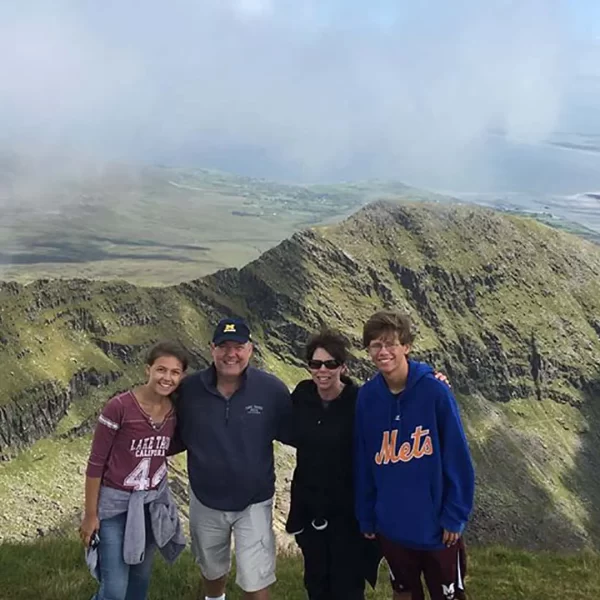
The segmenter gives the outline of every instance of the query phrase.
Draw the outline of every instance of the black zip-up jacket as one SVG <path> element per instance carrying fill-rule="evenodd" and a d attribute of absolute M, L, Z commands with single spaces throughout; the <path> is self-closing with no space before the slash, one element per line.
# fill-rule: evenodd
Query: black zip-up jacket
<path fill-rule="evenodd" d="M 287 531 L 291 533 L 298 531 L 317 519 L 354 518 L 353 461 L 353 435 L 355 407 L 358 389 L 351 380 L 344 378 L 346 384 L 339 397 L 329 402 L 328 407 L 324 407 L 314 382 L 310 380 L 301 381 L 292 393 L 293 416 L 291 430 L 292 440 L 297 449 L 297 463 L 292 482 L 290 509 L 286 526 Z"/>

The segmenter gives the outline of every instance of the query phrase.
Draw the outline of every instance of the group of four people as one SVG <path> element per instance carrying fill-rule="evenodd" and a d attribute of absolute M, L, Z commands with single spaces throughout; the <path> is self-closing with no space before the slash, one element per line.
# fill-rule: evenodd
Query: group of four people
<path fill-rule="evenodd" d="M 378 372 L 360 388 L 348 377 L 349 342 L 336 331 L 324 330 L 311 336 L 306 346 L 306 363 L 312 377 L 299 383 L 291 394 L 281 380 L 249 364 L 253 350 L 249 328 L 241 318 L 223 319 L 216 328 L 211 344 L 212 365 L 188 376 L 186 353 L 177 345 L 162 342 L 152 348 L 147 359 L 147 384 L 110 399 L 99 416 L 87 469 L 85 514 L 80 528 L 89 566 L 100 583 L 95 600 L 145 600 L 155 549 L 172 562 L 184 547 L 185 541 L 167 483 L 167 456 L 187 449 L 191 549 L 203 577 L 203 592 L 206 600 L 224 600 L 234 538 L 237 582 L 247 600 L 266 600 L 275 581 L 276 549 L 272 512 L 275 487 L 273 440 L 296 447 L 297 451 L 286 530 L 295 537 L 304 557 L 304 585 L 310 600 L 364 600 L 366 581 L 375 586 L 381 555 L 388 561 L 395 600 L 424 600 L 423 575 L 432 600 L 464 599 L 465 549 L 461 536 L 473 506 L 474 470 L 456 402 L 449 387 L 428 365 L 408 359 L 414 336 L 409 316 L 393 311 L 376 312 L 363 327 L 363 342 Z"/>

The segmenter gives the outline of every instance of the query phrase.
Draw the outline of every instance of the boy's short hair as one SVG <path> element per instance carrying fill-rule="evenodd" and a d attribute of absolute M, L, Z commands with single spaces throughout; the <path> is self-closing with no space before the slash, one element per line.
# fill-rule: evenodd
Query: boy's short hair
<path fill-rule="evenodd" d="M 415 338 L 415 332 L 413 323 L 408 314 L 392 310 L 383 310 L 375 313 L 368 319 L 363 328 L 363 345 L 366 349 L 372 340 L 376 339 L 383 335 L 389 334 L 393 335 L 396 334 L 400 343 L 404 345 L 411 345 Z"/>
<path fill-rule="evenodd" d="M 183 372 L 187 369 L 189 362 L 189 356 L 187 352 L 179 343 L 167 340 L 163 340 L 153 345 L 149 350 L 146 356 L 146 364 L 152 366 L 158 358 L 167 356 L 167 357 L 171 356 L 179 360 L 182 364 Z"/>
<path fill-rule="evenodd" d="M 347 362 L 349 354 L 349 342 L 340 332 L 334 329 L 326 328 L 310 336 L 305 349 L 305 357 L 307 361 L 311 360 L 316 349 L 320 347 L 326 351 L 336 360 L 342 364 Z"/>

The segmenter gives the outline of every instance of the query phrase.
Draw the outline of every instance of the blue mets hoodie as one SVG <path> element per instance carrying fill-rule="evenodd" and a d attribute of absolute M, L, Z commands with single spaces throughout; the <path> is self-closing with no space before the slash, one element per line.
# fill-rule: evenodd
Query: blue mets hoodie
<path fill-rule="evenodd" d="M 356 410 L 355 437 L 355 476 L 356 514 L 362 533 L 378 533 L 405 546 L 420 549 L 441 549 L 443 530 L 462 533 L 473 507 L 474 489 L 474 471 L 457 404 L 449 387 L 435 378 L 432 369 L 428 365 L 410 360 L 408 377 L 405 389 L 399 394 L 392 394 L 380 373 L 363 385 L 359 392 Z"/>

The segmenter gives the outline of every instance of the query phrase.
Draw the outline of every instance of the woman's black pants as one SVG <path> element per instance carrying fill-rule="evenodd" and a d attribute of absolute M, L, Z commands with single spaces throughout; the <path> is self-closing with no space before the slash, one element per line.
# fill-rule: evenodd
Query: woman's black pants
<path fill-rule="evenodd" d="M 330 521 L 325 529 L 317 530 L 310 524 L 300 533 L 295 536 L 304 558 L 304 583 L 310 600 L 365 600 L 365 582 L 362 558 L 363 541 L 355 520 L 340 519 Z"/>

